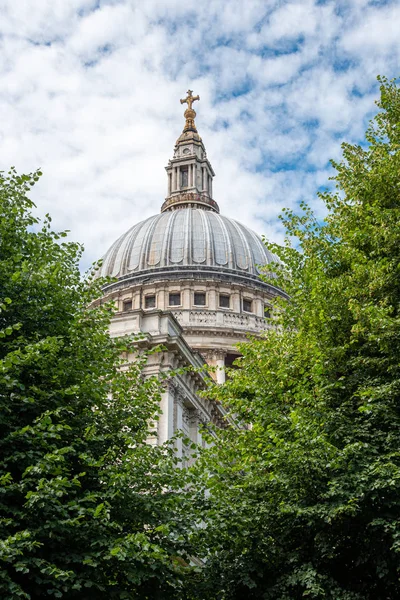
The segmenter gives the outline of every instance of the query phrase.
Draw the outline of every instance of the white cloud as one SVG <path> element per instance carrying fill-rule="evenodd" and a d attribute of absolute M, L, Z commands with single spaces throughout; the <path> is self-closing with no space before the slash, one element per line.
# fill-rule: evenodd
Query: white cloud
<path fill-rule="evenodd" d="M 396 3 L 386 5 L 373 5 L 366 8 L 362 15 L 362 19 L 355 23 L 351 30 L 346 31 L 341 42 L 344 49 L 350 52 L 362 53 L 367 58 L 371 51 L 378 52 L 385 55 L 390 51 L 394 51 L 398 57 L 400 48 L 399 41 L 400 6 Z"/>
<path fill-rule="evenodd" d="M 34 5 L 27 0 L 3 0 L 0 43 L 1 109 L 0 164 L 4 170 L 14 163 L 20 172 L 42 167 L 45 175 L 33 193 L 40 214 L 49 211 L 57 228 L 70 228 L 72 237 L 86 245 L 85 266 L 101 255 L 115 239 L 137 221 L 158 212 L 166 193 L 165 167 L 184 122 L 179 100 L 189 87 L 201 95 L 197 123 L 217 175 L 213 191 L 224 213 L 281 242 L 284 237 L 278 215 L 283 206 L 295 207 L 301 198 L 311 201 L 320 217 L 323 213 L 315 191 L 329 181 L 329 157 L 340 158 L 340 141 L 360 141 L 377 94 L 376 74 L 397 75 L 400 51 L 397 29 L 400 11 L 397 3 L 372 3 L 365 0 L 337 1 L 211 0 L 148 0 L 144 3 L 131 0 L 37 0 Z"/>

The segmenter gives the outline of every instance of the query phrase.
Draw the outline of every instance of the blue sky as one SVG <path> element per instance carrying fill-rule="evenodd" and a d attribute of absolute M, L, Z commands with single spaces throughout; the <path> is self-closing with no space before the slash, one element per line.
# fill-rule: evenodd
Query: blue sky
<path fill-rule="evenodd" d="M 0 24 L 1 123 L 0 164 L 3 170 L 14 164 L 20 172 L 41 168 L 45 174 L 32 194 L 40 213 L 50 212 L 57 229 L 71 229 L 71 237 L 86 244 L 84 267 L 103 254 L 112 242 L 134 223 L 158 212 L 166 194 L 165 167 L 185 121 L 179 101 L 190 87 L 202 100 L 196 104 L 197 124 L 215 172 L 214 195 L 223 212 L 279 243 L 284 239 L 278 216 L 283 207 L 293 207 L 305 199 L 321 217 L 324 211 L 315 193 L 328 184 L 330 158 L 339 159 L 341 141 L 361 142 L 378 94 L 377 75 L 398 76 L 400 60 L 400 3 L 359 0 L 343 1 L 199 0 L 35 0 L 0 0 L 2 18 Z"/>

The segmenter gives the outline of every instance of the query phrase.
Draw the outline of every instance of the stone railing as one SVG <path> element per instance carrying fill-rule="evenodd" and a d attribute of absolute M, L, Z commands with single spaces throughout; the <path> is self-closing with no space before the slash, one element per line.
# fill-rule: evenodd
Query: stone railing
<path fill-rule="evenodd" d="M 193 325 L 216 326 L 217 322 L 217 311 L 213 311 L 199 310 L 200 311 L 192 310 L 187 311 L 189 319 L 189 324 Z"/>
<path fill-rule="evenodd" d="M 202 193 L 180 192 L 182 193 L 172 195 L 172 196 L 166 198 L 161 208 L 161 212 L 163 212 L 170 209 L 174 206 L 180 205 L 185 206 L 189 204 L 205 206 L 218 213 L 220 212 L 218 204 L 214 200 L 209 197 L 208 193 Z"/>
<path fill-rule="evenodd" d="M 251 332 L 251 331 L 260 332 L 270 327 L 269 323 L 266 322 L 264 318 L 251 314 L 239 313 L 211 310 L 171 310 L 182 327 L 198 327 L 211 328 L 211 327 L 243 330 Z"/>

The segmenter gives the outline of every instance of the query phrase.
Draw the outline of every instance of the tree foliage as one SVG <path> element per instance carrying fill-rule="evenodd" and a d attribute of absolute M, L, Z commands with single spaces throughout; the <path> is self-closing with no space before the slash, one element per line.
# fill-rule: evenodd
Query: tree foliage
<path fill-rule="evenodd" d="M 149 419 L 156 418 L 161 390 L 156 379 L 142 379 L 142 368 L 147 356 L 137 354 L 135 363 L 124 367 L 124 353 L 136 351 L 132 339 L 111 340 L 108 334 L 110 307 L 87 308 L 101 293 L 100 282 L 92 279 L 82 280 L 78 267 L 82 248 L 52 231 L 49 216 L 41 224 L 32 214 L 33 205 L 26 195 L 41 173 L 19 176 L 13 170 L 0 177 L 0 528 L 0 595 L 2 599 L 74 598 L 97 599 L 108 598 L 175 598 L 181 594 L 182 581 L 187 565 L 182 523 L 179 516 L 180 482 L 171 449 L 153 447 L 146 443 Z"/>
<path fill-rule="evenodd" d="M 291 600 L 304 597 L 337 600 L 388 600 L 400 597 L 400 233 L 400 91 L 395 82 L 380 78 L 379 111 L 367 130 L 365 145 L 343 144 L 343 161 L 335 164 L 335 190 L 321 194 L 329 212 L 323 223 L 319 223 L 305 204 L 299 216 L 287 209 L 282 216 L 289 237 L 285 247 L 269 246 L 283 261 L 277 268 L 277 283 L 289 293 L 290 301 L 276 300 L 273 322 L 276 326 L 262 339 L 241 345 L 240 369 L 232 371 L 228 383 L 212 392 L 231 412 L 242 428 L 230 428 L 219 433 L 219 442 L 196 466 L 210 492 L 206 506 L 201 508 L 205 525 L 197 540 L 207 561 L 203 578 L 199 583 L 199 598 Z"/>

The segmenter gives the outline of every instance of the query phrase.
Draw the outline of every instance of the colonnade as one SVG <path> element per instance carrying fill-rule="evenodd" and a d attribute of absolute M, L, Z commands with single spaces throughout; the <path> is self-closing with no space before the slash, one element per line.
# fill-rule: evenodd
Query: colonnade
<path fill-rule="evenodd" d="M 173 166 L 169 174 L 168 181 L 168 195 L 171 195 L 172 193 L 181 191 L 181 168 L 188 168 L 188 188 L 201 188 L 201 192 L 207 192 L 212 199 L 212 177 L 207 168 L 205 167 L 199 167 L 199 170 L 196 164 L 190 164 L 188 165 Z M 197 178 L 199 174 L 201 180 L 199 187 L 197 184 Z"/>

